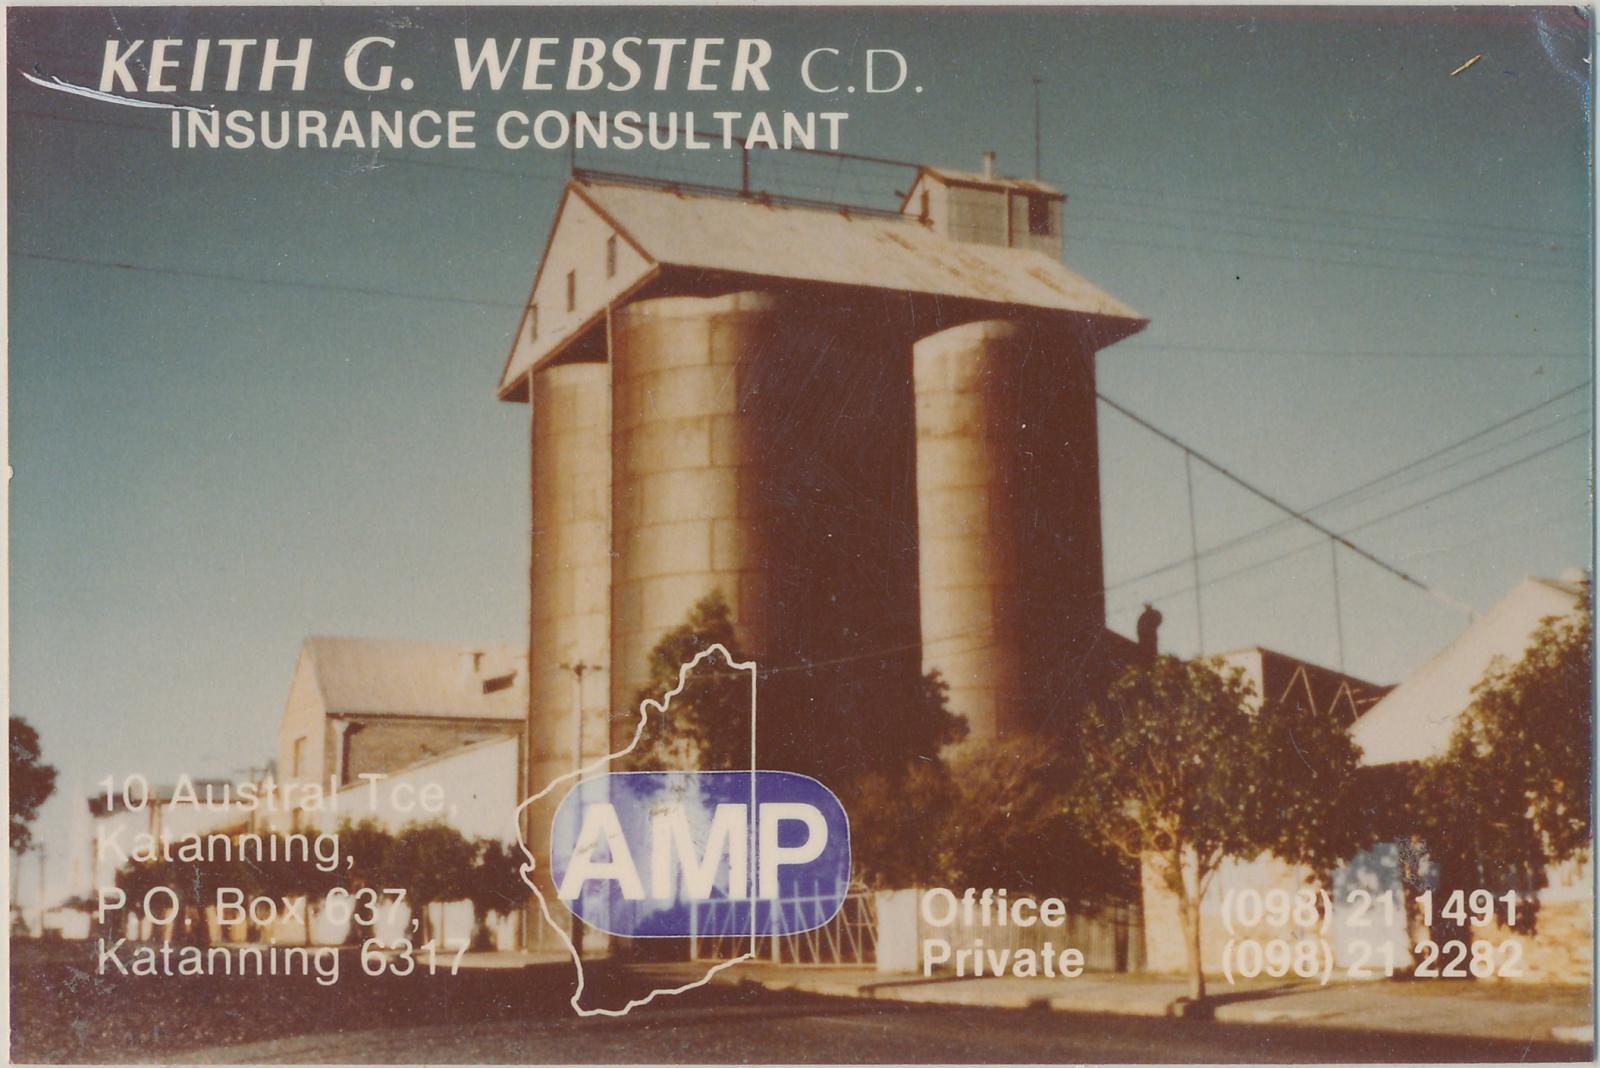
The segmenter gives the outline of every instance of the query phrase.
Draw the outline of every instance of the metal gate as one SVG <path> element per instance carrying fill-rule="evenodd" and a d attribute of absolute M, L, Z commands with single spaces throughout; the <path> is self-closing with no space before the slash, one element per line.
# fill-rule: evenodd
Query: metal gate
<path fill-rule="evenodd" d="M 820 925 L 799 933 L 784 934 L 756 931 L 754 952 L 756 959 L 775 963 L 809 965 L 861 965 L 875 963 L 877 924 L 875 895 L 860 883 L 852 883 L 837 914 Z M 693 909 L 689 956 L 697 960 L 729 959 L 752 951 L 747 908 L 742 903 L 723 899 L 698 903 Z M 837 901 L 837 893 L 823 894 L 821 886 L 814 886 L 810 893 L 779 899 L 773 911 L 774 922 L 781 909 L 790 919 L 790 928 L 821 920 L 823 911 Z"/>

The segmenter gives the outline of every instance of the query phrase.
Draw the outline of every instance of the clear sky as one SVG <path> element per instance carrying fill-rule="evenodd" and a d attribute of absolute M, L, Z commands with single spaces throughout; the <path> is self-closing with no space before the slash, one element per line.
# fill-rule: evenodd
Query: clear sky
<path fill-rule="evenodd" d="M 317 62 L 304 100 L 241 95 L 226 106 L 364 107 L 337 78 L 339 52 L 364 33 L 392 33 L 416 90 L 383 98 L 385 107 L 617 108 L 606 95 L 462 96 L 447 58 L 453 36 L 762 36 L 774 43 L 771 94 L 633 94 L 636 108 L 850 110 L 845 149 L 972 168 L 990 147 L 1008 174 L 1033 170 L 1033 77 L 1042 77 L 1043 176 L 1066 190 L 1066 263 L 1151 318 L 1149 330 L 1099 356 L 1101 391 L 1298 507 L 1310 507 L 1544 401 L 1544 408 L 1316 516 L 1341 532 L 1415 504 L 1350 536 L 1432 587 L 1483 610 L 1526 576 L 1589 561 L 1589 388 L 1591 336 L 1587 30 L 1568 9 L 1431 11 L 601 10 L 261 10 L 215 12 L 11 10 L 9 16 L 12 698 L 63 775 L 44 830 L 66 837 L 92 785 L 108 773 L 224 775 L 269 758 L 298 645 L 306 634 L 521 640 L 526 632 L 528 410 L 492 393 L 565 176 L 562 152 L 172 151 L 163 116 L 43 91 L 20 78 L 18 68 L 94 85 L 106 38 L 315 36 Z M 1188 565 L 1127 583 L 1189 551 L 1183 454 L 1102 408 L 1103 505 L 1111 626 L 1128 633 L 1144 599 L 1161 598 L 1164 645 L 1184 654 L 1200 648 Z M 1332 666 L 1338 656 L 1328 544 L 1292 524 L 1201 561 L 1206 652 L 1259 643 Z M 1460 613 L 1345 552 L 1339 559 L 1345 667 L 1375 681 L 1396 682 L 1461 629 Z M 798 86 L 799 57 L 819 46 L 901 50 L 922 93 L 817 97 Z M 1279 517 L 1197 465 L 1195 526 L 1203 549 Z M 63 885 L 82 840 L 54 837 L 51 882 Z M 757 168 L 775 189 L 803 190 L 782 158 Z M 885 177 L 843 169 L 820 176 L 837 192 Z"/>

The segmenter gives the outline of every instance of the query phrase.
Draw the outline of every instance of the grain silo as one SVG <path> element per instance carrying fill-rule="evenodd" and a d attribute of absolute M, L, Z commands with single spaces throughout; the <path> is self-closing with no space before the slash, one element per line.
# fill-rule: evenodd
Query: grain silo
<path fill-rule="evenodd" d="M 812 683 L 804 698 L 779 708 L 773 737 L 829 748 L 841 770 L 893 728 L 893 710 L 913 698 L 924 670 L 937 669 L 950 684 L 952 710 L 967 717 L 974 739 L 996 736 L 1047 717 L 1080 694 L 1086 664 L 1109 644 L 1127 645 L 1105 631 L 1093 363 L 1100 349 L 1144 327 L 1138 315 L 1061 264 L 1061 193 L 1036 182 L 923 167 L 898 213 L 878 212 L 578 172 L 566 190 L 499 392 L 505 400 L 533 402 L 537 453 L 541 397 L 558 393 L 540 377 L 564 367 L 585 367 L 585 412 L 605 390 L 590 367 L 609 367 L 608 429 L 584 418 L 582 489 L 559 473 L 545 473 L 553 492 L 590 493 L 603 477 L 591 470 L 597 456 L 609 460 L 610 533 L 547 541 L 561 560 L 542 557 L 538 514 L 568 514 L 543 498 L 538 472 L 564 467 L 577 432 L 536 458 L 534 603 L 564 605 L 564 593 L 541 593 L 540 582 L 593 573 L 603 551 L 609 556 L 608 619 L 602 628 L 591 610 L 598 596 L 587 596 L 580 627 L 554 607 L 532 619 L 530 732 L 534 768 L 560 766 L 571 681 L 560 676 L 558 656 L 604 664 L 613 722 L 629 726 L 649 652 L 700 598 L 719 591 L 729 604 L 741 642 L 768 670 L 794 674 Z M 824 736 L 809 719 L 848 705 L 853 718 Z M 556 645 L 581 632 L 584 647 L 557 653 Z M 537 633 L 545 618 L 562 638 Z"/>

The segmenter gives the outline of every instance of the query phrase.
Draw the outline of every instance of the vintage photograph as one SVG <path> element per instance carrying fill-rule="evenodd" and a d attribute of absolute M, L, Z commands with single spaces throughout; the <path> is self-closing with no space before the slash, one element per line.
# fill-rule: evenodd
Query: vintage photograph
<path fill-rule="evenodd" d="M 1594 12 L 1588 7 L 1035 6 L 9 6 L 5 23 L 9 599 L 9 1057 L 16 1063 L 1424 1063 L 1593 1060 Z"/>

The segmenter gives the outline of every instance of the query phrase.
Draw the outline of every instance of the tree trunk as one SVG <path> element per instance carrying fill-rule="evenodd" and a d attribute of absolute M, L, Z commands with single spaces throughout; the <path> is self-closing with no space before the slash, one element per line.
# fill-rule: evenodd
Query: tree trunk
<path fill-rule="evenodd" d="M 1178 844 L 1169 858 L 1168 886 L 1178 897 L 1180 923 L 1184 940 L 1190 984 L 1189 998 L 1195 1002 L 1203 1001 L 1206 995 L 1201 946 L 1201 888 L 1203 883 L 1198 856 L 1192 856 L 1189 849 Z"/>
<path fill-rule="evenodd" d="M 1192 897 L 1185 891 L 1180 907 L 1190 981 L 1190 997 L 1197 1002 L 1204 1001 L 1206 994 L 1201 947 L 1201 928 L 1200 905 L 1197 897 Z"/>

